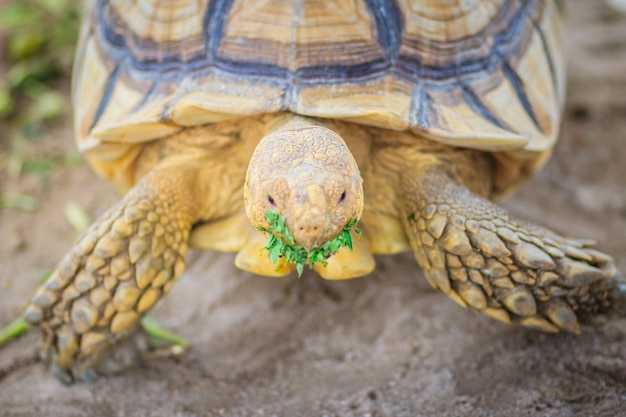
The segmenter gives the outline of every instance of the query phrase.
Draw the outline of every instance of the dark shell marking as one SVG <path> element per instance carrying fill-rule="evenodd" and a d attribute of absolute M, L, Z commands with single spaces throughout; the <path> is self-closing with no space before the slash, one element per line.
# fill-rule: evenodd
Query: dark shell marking
<path fill-rule="evenodd" d="M 334 117 L 303 101 L 303 92 L 319 87 L 354 88 L 345 92 L 347 96 L 356 95 L 360 86 L 370 85 L 375 94 L 396 94 L 409 100 L 405 114 L 398 115 L 404 124 L 393 128 L 413 128 L 442 136 L 451 131 L 452 144 L 458 129 L 454 120 L 443 120 L 441 107 L 455 108 L 460 102 L 468 106 L 475 116 L 489 122 L 495 129 L 485 136 L 496 137 L 498 131 L 510 132 L 514 136 L 529 138 L 530 133 L 512 125 L 498 105 L 485 100 L 486 95 L 506 82 L 512 92 L 497 92 L 509 101 L 512 95 L 533 125 L 538 144 L 534 149 L 547 149 L 554 140 L 557 124 L 554 108 L 559 108 L 562 91 L 562 68 L 553 61 L 559 53 L 559 12 L 552 0 L 514 0 L 474 3 L 474 8 L 486 9 L 481 18 L 493 13 L 484 26 L 448 41 L 437 39 L 437 30 L 430 39 L 422 33 L 409 33 L 408 18 L 414 27 L 419 16 L 410 13 L 428 3 L 378 0 L 320 3 L 324 11 L 310 18 L 307 1 L 278 6 L 271 1 L 212 0 L 203 10 L 202 27 L 195 35 L 158 42 L 134 32 L 129 21 L 133 16 L 122 16 L 118 9 L 107 0 L 99 0 L 95 6 L 86 39 L 91 39 L 106 67 L 107 76 L 96 109 L 86 117 L 78 131 L 85 135 L 96 126 L 111 103 L 114 88 L 121 82 L 144 96 L 127 110 L 134 113 L 160 97 L 183 97 L 190 92 L 206 89 L 213 91 L 223 83 L 246 83 L 253 86 L 272 87 L 273 95 L 253 113 L 287 111 L 321 117 Z M 551 85 L 546 94 L 555 104 L 546 104 L 546 109 L 537 109 L 539 99 L 531 100 L 528 88 L 534 87 L 534 74 L 524 80 L 518 71 L 533 37 L 539 38 L 543 56 L 531 59 L 547 63 Z M 275 24 L 278 32 L 288 27 L 294 29 L 290 39 L 252 29 L 245 33 L 246 16 L 251 15 L 269 25 Z M 349 39 L 335 38 L 332 28 L 340 23 L 354 27 Z M 170 120 L 169 110 L 176 102 L 173 98 L 163 105 L 160 120 L 166 123 Z M 328 30 L 328 36 L 315 35 L 303 40 L 310 26 L 319 31 Z M 78 56 L 78 70 L 87 45 L 84 41 Z M 385 119 L 381 121 L 359 120 L 364 123 L 385 126 Z M 350 113 L 360 103 L 343 103 Z M 384 108 L 385 104 L 367 102 L 367 106 Z M 442 24 L 445 33 L 447 22 L 433 20 L 434 24 Z M 257 93 L 264 98 L 270 93 L 264 90 Z M 469 17 L 465 23 L 468 28 L 474 23 Z M 244 89 L 239 95 L 249 96 L 251 92 Z M 179 23 L 173 21 L 170 25 L 173 31 Z"/>

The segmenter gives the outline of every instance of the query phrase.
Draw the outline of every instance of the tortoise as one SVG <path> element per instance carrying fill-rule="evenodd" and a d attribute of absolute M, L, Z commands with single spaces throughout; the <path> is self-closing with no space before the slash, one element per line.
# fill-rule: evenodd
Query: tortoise
<path fill-rule="evenodd" d="M 591 241 L 567 237 L 513 216 L 491 200 L 509 192 L 544 165 L 558 137 L 565 92 L 562 9 L 557 0 L 452 0 L 444 2 L 425 0 L 242 1 L 226 0 L 169 2 L 149 0 L 131 2 L 98 0 L 88 6 L 76 59 L 73 83 L 76 143 L 96 172 L 126 194 L 87 230 L 25 307 L 23 318 L 44 330 L 44 353 L 58 378 L 67 383 L 122 369 L 114 365 L 125 342 L 137 333 L 139 321 L 182 275 L 188 247 L 237 252 L 236 266 L 261 275 L 284 276 L 307 265 L 328 280 L 365 276 L 375 268 L 374 254 L 393 254 L 412 250 L 428 282 L 460 305 L 500 320 L 548 332 L 580 332 L 579 323 L 618 305 L 621 277 L 611 257 L 599 251 Z"/>

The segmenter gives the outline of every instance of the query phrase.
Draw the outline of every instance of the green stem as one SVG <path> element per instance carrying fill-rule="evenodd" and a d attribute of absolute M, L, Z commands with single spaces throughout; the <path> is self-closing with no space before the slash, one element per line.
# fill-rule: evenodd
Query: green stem
<path fill-rule="evenodd" d="M 17 338 L 27 331 L 28 327 L 27 322 L 23 318 L 19 317 L 9 324 L 4 327 L 0 329 L 0 346 L 6 344 L 12 340 Z"/>
<path fill-rule="evenodd" d="M 157 320 L 151 317 L 146 316 L 141 320 L 141 324 L 145 332 L 149 335 L 155 338 L 160 339 L 185 348 L 189 346 L 190 342 L 186 339 L 180 336 L 176 335 L 163 327 Z"/>

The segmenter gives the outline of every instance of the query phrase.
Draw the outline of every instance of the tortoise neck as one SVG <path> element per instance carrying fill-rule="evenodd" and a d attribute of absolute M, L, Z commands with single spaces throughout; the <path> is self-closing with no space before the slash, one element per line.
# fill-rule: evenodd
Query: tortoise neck
<path fill-rule="evenodd" d="M 323 122 L 310 117 L 298 115 L 291 113 L 286 113 L 276 117 L 275 117 L 270 121 L 267 124 L 265 133 L 266 137 L 277 131 L 284 130 L 295 130 L 318 127 L 326 128 Z"/>

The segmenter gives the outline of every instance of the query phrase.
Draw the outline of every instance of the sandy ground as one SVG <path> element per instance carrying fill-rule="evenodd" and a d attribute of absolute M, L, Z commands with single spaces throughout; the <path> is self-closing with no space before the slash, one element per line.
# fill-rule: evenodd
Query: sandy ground
<path fill-rule="evenodd" d="M 364 279 L 329 283 L 310 273 L 284 279 L 260 278 L 234 268 L 232 254 L 191 252 L 185 276 L 153 314 L 169 328 L 194 342 L 182 356 L 152 361 L 118 376 L 65 388 L 40 363 L 31 360 L 39 339 L 35 332 L 0 350 L 0 416 L 395 416 L 613 416 L 626 414 L 626 319 L 616 319 L 600 326 L 586 326 L 581 336 L 543 334 L 502 324 L 461 308 L 428 286 L 410 255 L 378 258 L 378 270 Z M 568 0 L 570 69 L 569 98 L 563 134 L 554 158 L 541 173 L 504 204 L 514 213 L 574 235 L 597 239 L 602 249 L 614 255 L 621 270 L 626 271 L 626 65 L 626 17 L 619 17 L 598 1 Z M 95 216 L 118 197 L 84 165 L 78 168 L 57 168 L 47 188 L 32 174 L 13 181 L 1 176 L 4 190 L 17 190 L 38 196 L 41 208 L 34 214 L 7 208 L 0 213 L 0 325 L 11 321 L 46 272 L 62 257 L 77 235 L 62 214 L 67 201 L 76 201 Z M 61 125 L 39 139 L 36 146 L 44 154 L 54 155 L 74 149 L 69 128 Z"/>

